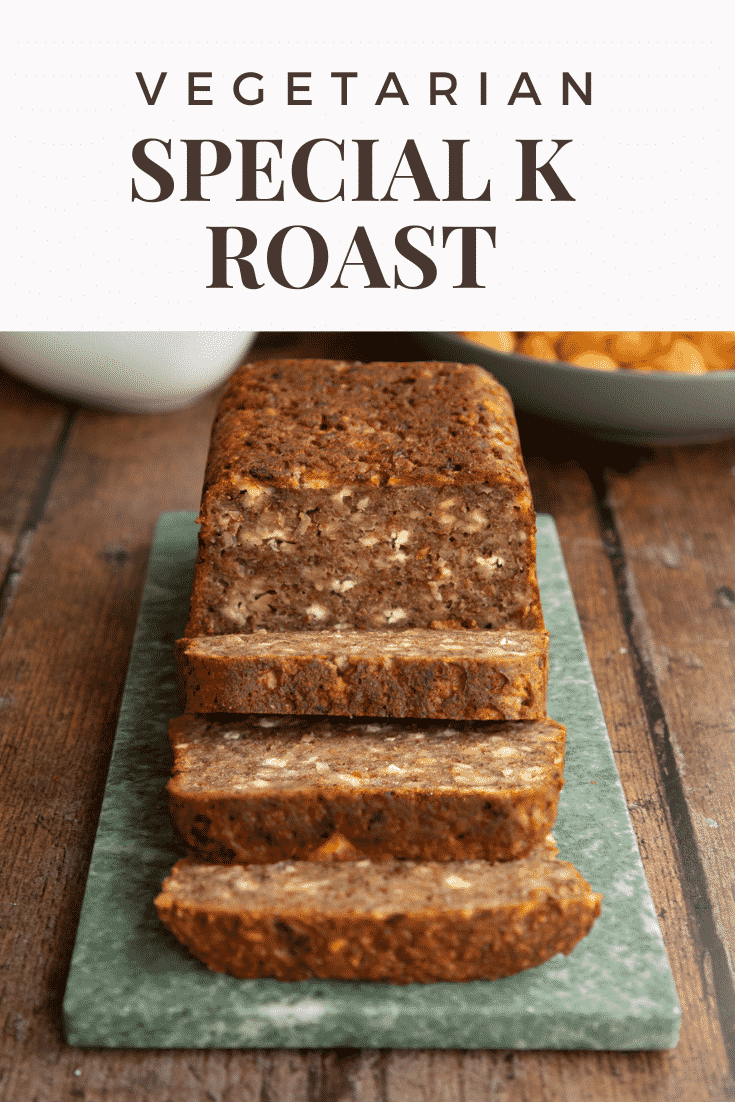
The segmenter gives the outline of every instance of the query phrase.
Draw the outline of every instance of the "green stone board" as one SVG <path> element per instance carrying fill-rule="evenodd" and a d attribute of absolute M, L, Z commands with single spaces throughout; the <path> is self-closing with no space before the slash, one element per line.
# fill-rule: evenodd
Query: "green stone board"
<path fill-rule="evenodd" d="M 544 611 L 551 638 L 550 715 L 568 726 L 566 778 L 554 834 L 562 857 L 573 862 L 605 900 L 593 930 L 568 957 L 558 956 L 540 967 L 496 982 L 396 986 L 342 981 L 287 983 L 269 980 L 243 981 L 209 972 L 160 925 L 152 902 L 163 879 L 180 855 L 170 827 L 164 789 L 170 769 L 166 722 L 179 711 L 172 643 L 183 633 L 196 549 L 194 513 L 162 515 L 158 525 L 134 643 L 64 1003 L 65 1038 L 73 1046 L 129 1048 L 365 1048 L 660 1049 L 675 1046 L 681 1021 L 677 996 L 602 715 L 553 521 L 544 515 L 538 519 L 538 565 Z"/>

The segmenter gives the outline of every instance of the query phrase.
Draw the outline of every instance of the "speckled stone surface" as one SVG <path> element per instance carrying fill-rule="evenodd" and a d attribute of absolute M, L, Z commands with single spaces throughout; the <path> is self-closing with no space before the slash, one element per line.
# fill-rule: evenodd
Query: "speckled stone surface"
<path fill-rule="evenodd" d="M 500 981 L 406 986 L 344 982 L 241 981 L 208 972 L 159 923 L 152 903 L 161 882 L 180 854 L 171 832 L 164 792 L 171 764 L 166 734 L 167 719 L 179 712 L 172 643 L 183 633 L 196 548 L 194 514 L 164 514 L 159 524 L 131 658 L 115 744 L 64 1003 L 65 1034 L 70 1045 L 100 1047 L 260 1047 L 656 1049 L 675 1045 L 681 1019 L 676 993 L 608 739 L 553 522 L 546 516 L 538 520 L 538 565 L 544 611 L 551 638 L 549 714 L 568 726 L 566 780 L 554 833 L 562 857 L 573 862 L 604 899 L 602 913 L 590 935 L 567 957 L 557 957 L 540 967 Z"/>

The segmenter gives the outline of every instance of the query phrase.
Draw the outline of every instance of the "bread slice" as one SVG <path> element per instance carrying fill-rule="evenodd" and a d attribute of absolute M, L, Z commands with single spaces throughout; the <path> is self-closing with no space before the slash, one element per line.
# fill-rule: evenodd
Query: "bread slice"
<path fill-rule="evenodd" d="M 600 910 L 600 898 L 572 865 L 557 859 L 555 846 L 549 840 L 523 859 L 494 865 L 481 861 L 439 863 L 396 861 L 375 864 L 367 860 L 326 863 L 284 862 L 272 865 L 222 866 L 183 860 L 175 865 L 155 902 L 161 920 L 206 967 L 244 979 L 271 977 L 281 980 L 327 979 L 381 981 L 397 984 L 498 979 L 541 964 L 558 953 L 568 954 L 589 931 Z"/>
<path fill-rule="evenodd" d="M 236 634 L 258 631 L 365 630 L 423 628 L 544 629 L 535 564 L 535 517 L 510 397 L 501 385 L 477 365 L 431 363 L 355 363 L 321 360 L 274 360 L 246 364 L 231 377 L 214 424 L 200 512 L 200 539 L 187 635 Z"/>
<path fill-rule="evenodd" d="M 192 853 L 206 861 L 260 863 L 306 858 L 337 830 L 360 853 L 376 860 L 387 858 L 449 860 L 480 858 L 491 861 L 521 857 L 544 838 L 555 822 L 563 777 L 565 727 L 551 720 L 505 723 L 444 723 L 426 720 L 391 720 L 353 721 L 337 717 L 239 716 L 221 717 L 185 715 L 170 722 L 169 731 L 174 758 L 173 775 L 167 786 L 175 832 Z"/>
<path fill-rule="evenodd" d="M 178 641 L 177 649 L 181 702 L 185 711 L 200 712 L 317 714 L 479 720 L 539 719 L 545 717 L 548 679 L 548 636 L 546 632 L 512 631 L 443 631 L 416 629 L 402 632 L 372 631 L 261 633 L 246 635 L 199 636 Z"/>

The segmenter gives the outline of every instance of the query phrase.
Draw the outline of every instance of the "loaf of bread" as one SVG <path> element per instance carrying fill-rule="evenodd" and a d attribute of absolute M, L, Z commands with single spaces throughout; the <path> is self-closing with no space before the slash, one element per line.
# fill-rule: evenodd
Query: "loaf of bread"
<path fill-rule="evenodd" d="M 161 920 L 189 950 L 212 970 L 245 979 L 269 977 L 291 981 L 318 979 L 385 981 L 397 984 L 498 979 L 540 964 L 559 953 L 567 954 L 590 929 L 599 912 L 601 899 L 572 865 L 558 860 L 550 840 L 520 860 L 493 865 L 482 861 L 444 862 L 388 861 L 376 864 L 366 860 L 322 864 L 309 862 L 223 866 L 184 860 L 175 865 L 155 902 Z"/>
<path fill-rule="evenodd" d="M 549 657 L 536 573 L 535 517 L 509 395 L 478 366 L 432 363 L 358 363 L 316 361 L 263 361 L 242 367 L 230 380 L 213 428 L 201 507 L 199 548 L 186 638 L 176 645 L 184 714 L 168 727 L 175 765 L 168 789 L 172 823 L 189 856 L 174 867 L 155 902 L 161 921 L 210 969 L 242 978 L 329 979 L 406 983 L 498 979 L 571 951 L 599 915 L 600 899 L 573 866 L 559 860 L 551 835 L 563 782 L 565 727 L 545 717 Z"/>
<path fill-rule="evenodd" d="M 353 721 L 339 718 L 274 716 L 226 717 L 183 715 L 168 726 L 175 764 L 168 788 L 172 822 L 179 838 L 199 859 L 216 862 L 270 863 L 308 857 L 336 831 L 359 852 L 378 861 L 386 857 L 444 860 L 468 859 L 505 860 L 525 855 L 546 836 L 555 821 L 563 777 L 565 728 L 552 720 L 505 723 L 446 723 L 412 720 Z"/>
<path fill-rule="evenodd" d="M 202 498 L 200 540 L 187 635 L 358 629 L 368 631 L 419 628 L 544 629 L 535 565 L 535 518 L 510 398 L 500 384 L 478 366 L 434 363 L 361 363 L 277 360 L 245 364 L 231 379 L 214 424 Z"/>
<path fill-rule="evenodd" d="M 545 716 L 548 679 L 548 635 L 544 632 L 507 630 L 499 632 L 415 629 L 405 631 L 281 632 L 184 638 L 177 646 L 181 703 L 186 712 L 274 713 L 482 720 L 538 719 Z"/>

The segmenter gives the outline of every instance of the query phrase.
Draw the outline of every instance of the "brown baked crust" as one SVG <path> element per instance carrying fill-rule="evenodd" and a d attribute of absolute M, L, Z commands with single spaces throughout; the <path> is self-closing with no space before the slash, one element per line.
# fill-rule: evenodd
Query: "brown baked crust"
<path fill-rule="evenodd" d="M 258 713 L 484 720 L 539 719 L 545 717 L 548 676 L 548 633 L 509 630 L 498 632 L 439 631 L 415 629 L 410 631 L 264 633 L 186 638 L 176 643 L 181 705 L 186 712 Z"/>
<path fill-rule="evenodd" d="M 556 860 L 543 845 L 526 859 L 492 866 L 482 862 L 418 863 L 397 861 L 376 865 L 368 861 L 264 866 L 211 866 L 182 861 L 175 866 L 155 902 L 161 920 L 206 967 L 244 979 L 271 977 L 289 982 L 315 978 L 390 982 L 397 984 L 498 979 L 538 965 L 559 953 L 568 954 L 589 931 L 600 910 L 601 899 L 572 865 Z"/>
<path fill-rule="evenodd" d="M 552 720 L 505 723 L 445 723 L 428 720 L 353 720 L 319 717 L 221 716 L 184 715 L 168 725 L 175 766 L 167 788 L 174 831 L 190 853 L 208 862 L 269 864 L 286 859 L 306 860 L 337 831 L 359 852 L 378 862 L 385 859 L 506 861 L 523 856 L 542 841 L 555 822 L 563 779 L 566 728 Z"/>
<path fill-rule="evenodd" d="M 352 628 L 363 630 L 443 627 L 544 629 L 535 567 L 535 518 L 510 397 L 487 372 L 473 365 L 425 363 L 360 363 L 277 360 L 247 364 L 232 376 L 213 428 L 201 506 L 199 549 L 187 635 Z"/>

